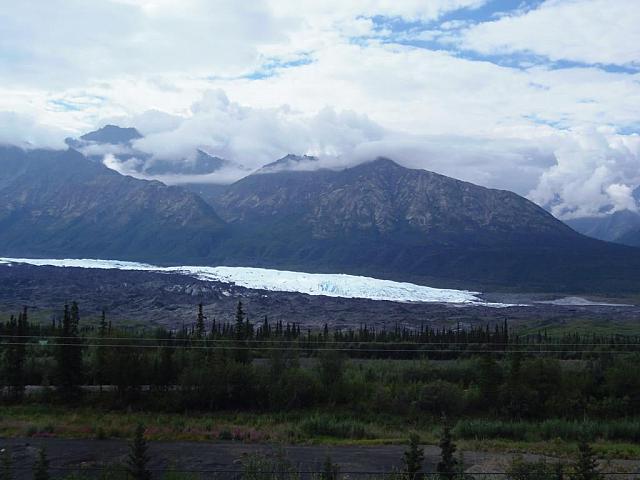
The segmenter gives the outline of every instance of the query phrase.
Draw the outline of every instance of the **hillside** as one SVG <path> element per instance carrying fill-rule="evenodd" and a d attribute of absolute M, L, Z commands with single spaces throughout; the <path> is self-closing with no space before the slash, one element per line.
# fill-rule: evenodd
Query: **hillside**
<path fill-rule="evenodd" d="M 225 224 L 209 205 L 196 195 L 179 188 L 166 186 L 159 182 L 150 182 L 123 176 L 97 163 L 90 161 L 74 150 L 62 151 L 39 150 L 25 151 L 10 147 L 0 147 L 0 250 L 18 255 L 90 256 L 107 258 L 170 259 L 203 258 L 210 254 Z"/>

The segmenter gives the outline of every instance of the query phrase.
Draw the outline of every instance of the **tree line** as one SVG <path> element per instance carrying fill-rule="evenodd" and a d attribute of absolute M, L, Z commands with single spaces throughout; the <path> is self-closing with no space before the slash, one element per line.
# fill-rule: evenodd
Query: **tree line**
<path fill-rule="evenodd" d="M 332 330 L 326 325 L 316 331 L 302 331 L 298 325 L 266 320 L 251 324 L 240 301 L 236 307 L 234 323 L 209 322 L 200 304 L 193 325 L 174 330 L 135 331 L 112 324 L 103 313 L 97 325 L 84 326 L 76 302 L 64 307 L 61 317 L 46 325 L 30 322 L 27 308 L 0 325 L 2 402 L 38 401 L 74 405 L 86 396 L 107 408 L 130 406 L 141 409 L 167 411 L 241 409 L 265 411 L 295 408 L 343 407 L 378 413 L 392 412 L 404 415 L 419 415 L 484 416 L 515 419 L 569 418 L 617 418 L 640 414 L 640 370 L 627 367 L 638 360 L 637 354 L 620 350 L 635 345 L 634 339 L 595 337 L 572 339 L 585 347 L 584 353 L 572 345 L 571 361 L 512 348 L 516 345 L 546 346 L 564 344 L 543 334 L 532 339 L 511 334 L 507 322 L 491 327 L 441 329 L 396 327 L 388 332 L 363 326 L 353 330 Z M 616 352 L 597 351 L 614 343 Z M 33 392 L 27 392 L 26 385 L 40 386 Z M 384 361 L 394 359 L 414 359 L 398 363 Z"/>

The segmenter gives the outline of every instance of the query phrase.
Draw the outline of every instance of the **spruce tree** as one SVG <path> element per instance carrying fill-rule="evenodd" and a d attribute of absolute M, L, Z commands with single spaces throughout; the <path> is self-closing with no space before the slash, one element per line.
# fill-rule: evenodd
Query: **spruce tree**
<path fill-rule="evenodd" d="M 79 326 L 79 311 L 77 303 L 73 302 L 71 308 L 65 305 L 62 327 L 61 340 L 58 352 L 58 363 L 57 361 L 59 386 L 63 397 L 68 400 L 72 398 L 78 394 L 78 388 L 82 379 L 82 353 L 80 343 L 78 336 Z"/>
<path fill-rule="evenodd" d="M 23 312 L 19 314 L 18 318 L 12 317 L 9 322 L 8 327 L 11 336 L 9 340 L 9 345 L 6 346 L 4 354 L 4 375 L 8 387 L 10 400 L 18 401 L 22 399 L 25 387 L 25 376 L 26 348 L 28 330 L 27 309 L 25 306 Z"/>
<path fill-rule="evenodd" d="M 38 459 L 34 465 L 34 469 L 33 480 L 49 480 L 49 461 L 46 455 L 46 452 L 44 448 L 39 449 Z"/>
<path fill-rule="evenodd" d="M 235 319 L 235 346 L 236 346 L 234 354 L 235 360 L 241 363 L 249 363 L 250 357 L 246 341 L 247 337 L 247 322 L 245 322 L 245 315 L 242 302 L 238 300 Z"/>
<path fill-rule="evenodd" d="M 416 479 L 418 474 L 422 468 L 422 466 L 424 459 L 424 449 L 420 447 L 419 436 L 415 433 L 410 435 L 409 440 L 409 447 L 404 453 L 404 471 L 410 480 Z"/>
<path fill-rule="evenodd" d="M 320 476 L 320 480 L 338 480 L 339 476 L 339 469 L 338 465 L 333 463 L 331 457 L 327 455 L 323 464 L 323 468 Z"/>
<path fill-rule="evenodd" d="M 203 311 L 203 304 L 199 302 L 198 309 L 198 313 L 197 317 L 195 334 L 198 339 L 203 339 L 206 333 L 205 324 L 205 318 Z"/>
<path fill-rule="evenodd" d="M 489 352 L 481 357 L 479 364 L 479 373 L 478 384 L 483 403 L 485 407 L 491 410 L 495 409 L 498 402 L 499 387 L 502 380 L 500 367 Z"/>
<path fill-rule="evenodd" d="M 11 453 L 8 447 L 1 450 L 2 455 L 2 473 L 1 480 L 13 480 L 12 457 Z"/>
<path fill-rule="evenodd" d="M 457 461 L 454 456 L 456 449 L 456 447 L 452 439 L 451 432 L 451 427 L 446 417 L 443 417 L 443 433 L 439 443 L 439 446 L 441 450 L 441 459 L 437 466 L 437 471 L 442 479 L 449 480 L 453 480 L 456 474 Z"/>
<path fill-rule="evenodd" d="M 175 370 L 173 358 L 175 350 L 173 343 L 173 339 L 172 332 L 164 329 L 159 330 L 157 335 L 159 342 L 162 346 L 159 353 L 159 361 L 156 379 L 156 384 L 163 390 L 167 390 L 171 384 L 175 379 Z"/>
<path fill-rule="evenodd" d="M 574 466 L 573 471 L 572 480 L 601 480 L 605 477 L 597 470 L 598 465 L 598 461 L 595 453 L 589 444 L 583 440 L 578 444 L 579 453 L 578 458 Z"/>
<path fill-rule="evenodd" d="M 135 431 L 134 438 L 130 445 L 130 451 L 128 459 L 128 472 L 134 480 L 150 480 L 151 475 L 147 468 L 147 465 L 149 461 L 148 448 L 144 435 L 145 430 L 143 424 L 138 424 Z"/>
<path fill-rule="evenodd" d="M 106 377 L 107 369 L 107 347 L 103 345 L 104 340 L 107 335 L 108 327 L 106 320 L 106 313 L 103 308 L 101 315 L 101 318 L 99 326 L 98 335 L 100 339 L 96 348 L 95 355 L 95 363 L 94 368 L 95 380 L 99 386 L 100 392 L 102 392 L 103 384 L 105 384 L 107 379 Z"/>

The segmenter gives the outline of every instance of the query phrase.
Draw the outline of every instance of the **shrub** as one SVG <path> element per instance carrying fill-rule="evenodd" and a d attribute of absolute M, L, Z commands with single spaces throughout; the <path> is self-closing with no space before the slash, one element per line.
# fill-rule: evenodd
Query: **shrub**
<path fill-rule="evenodd" d="M 423 386 L 420 393 L 418 404 L 421 410 L 437 415 L 444 413 L 448 415 L 456 415 L 463 411 L 465 404 L 465 393 L 458 385 L 442 380 L 437 380 Z"/>
<path fill-rule="evenodd" d="M 515 440 L 526 440 L 531 426 L 524 422 L 507 422 L 495 420 L 461 420 L 456 425 L 453 431 L 456 436 L 460 438 L 471 439 L 480 439 L 505 438 Z"/>
<path fill-rule="evenodd" d="M 368 438 L 371 436 L 366 427 L 362 422 L 350 419 L 340 419 L 330 415 L 320 415 L 316 414 L 303 421 L 300 425 L 301 431 L 311 436 L 326 436 L 339 438 L 358 439 Z"/>
<path fill-rule="evenodd" d="M 508 480 L 547 480 L 560 479 L 564 478 L 563 474 L 564 470 L 564 466 L 561 464 L 553 464 L 542 461 L 530 462 L 524 460 L 520 457 L 516 457 L 511 463 L 506 472 Z"/>

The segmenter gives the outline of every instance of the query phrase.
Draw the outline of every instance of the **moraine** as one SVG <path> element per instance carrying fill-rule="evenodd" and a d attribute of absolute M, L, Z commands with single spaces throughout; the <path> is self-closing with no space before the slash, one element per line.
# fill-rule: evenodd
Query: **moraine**
<path fill-rule="evenodd" d="M 186 275 L 203 280 L 231 283 L 245 288 L 272 291 L 292 292 L 333 297 L 352 298 L 400 302 L 448 303 L 462 305 L 481 305 L 497 307 L 505 307 L 510 305 L 486 302 L 479 297 L 480 292 L 463 290 L 435 288 L 416 284 L 343 274 L 322 274 L 247 267 L 228 267 L 186 266 L 164 267 L 141 263 L 115 260 L 85 259 L 48 259 L 0 258 L 0 264 L 23 263 L 38 266 L 47 266 L 75 268 L 134 270 L 174 273 Z"/>

